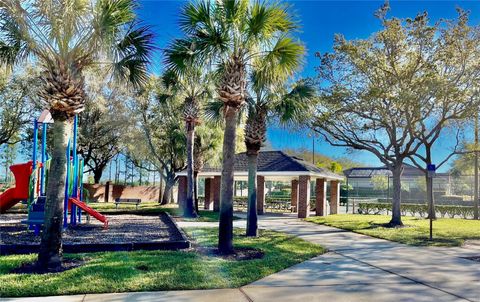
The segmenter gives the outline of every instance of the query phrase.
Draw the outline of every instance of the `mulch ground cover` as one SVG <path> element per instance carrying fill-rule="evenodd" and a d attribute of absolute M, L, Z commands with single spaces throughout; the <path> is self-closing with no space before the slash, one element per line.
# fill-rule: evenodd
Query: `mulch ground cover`
<path fill-rule="evenodd" d="M 87 222 L 73 226 L 69 226 L 65 231 L 63 235 L 63 241 L 64 245 L 73 244 L 117 244 L 130 243 L 180 241 L 182 237 L 180 233 L 174 224 L 166 214 L 161 214 L 157 216 L 123 215 L 116 215 L 108 216 L 109 221 L 109 225 L 108 229 L 104 229 L 102 223 L 92 218 Z M 33 231 L 29 230 L 27 225 L 20 223 L 27 218 L 27 214 L 4 214 L 0 216 L 0 244 L 4 245 L 13 244 L 40 244 L 40 236 L 36 236 Z"/>

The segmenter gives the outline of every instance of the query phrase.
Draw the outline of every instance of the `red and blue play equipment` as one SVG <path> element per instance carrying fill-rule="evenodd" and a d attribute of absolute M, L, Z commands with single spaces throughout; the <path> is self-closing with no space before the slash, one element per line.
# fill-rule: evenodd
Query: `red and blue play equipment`
<path fill-rule="evenodd" d="M 16 185 L 15 187 L 9 188 L 0 195 L 0 213 L 5 213 L 9 209 L 19 202 L 28 199 L 29 195 L 29 187 L 30 177 L 32 173 L 32 161 L 26 162 L 28 163 L 17 164 L 10 166 L 10 170 L 11 170 L 14 176 Z"/>
<path fill-rule="evenodd" d="M 48 155 L 46 151 L 47 124 L 53 122 L 49 115 L 48 111 L 44 111 L 38 120 L 34 120 L 34 138 L 32 160 L 26 163 L 13 165 L 10 168 L 15 178 L 15 187 L 10 188 L 0 195 L 0 213 L 4 213 L 13 206 L 21 201 L 28 201 L 28 219 L 22 222 L 29 225 L 30 229 L 34 229 L 36 234 L 40 232 L 40 228 L 44 221 L 44 213 L 46 198 L 45 189 L 47 180 L 46 173 L 46 164 L 48 160 Z M 77 118 L 75 115 L 73 134 L 73 138 L 69 143 L 66 151 L 67 169 L 64 204 L 64 227 L 81 223 L 82 210 L 98 220 L 104 223 L 104 227 L 108 228 L 108 219 L 104 216 L 87 205 L 83 200 L 83 184 L 82 180 L 83 172 L 83 160 L 79 158 L 76 152 L 78 127 L 77 126 Z M 37 162 L 37 145 L 38 127 L 40 123 L 42 126 L 41 162 Z M 41 169 L 36 174 L 37 167 Z M 40 181 L 37 183 L 37 174 Z M 70 222 L 67 220 L 70 215 Z"/>

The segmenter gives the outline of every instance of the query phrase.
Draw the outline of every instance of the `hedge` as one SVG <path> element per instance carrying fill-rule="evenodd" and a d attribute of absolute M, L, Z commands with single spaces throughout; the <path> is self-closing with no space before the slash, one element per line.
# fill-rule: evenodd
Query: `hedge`
<path fill-rule="evenodd" d="M 452 218 L 458 216 L 464 218 L 468 218 L 473 216 L 474 210 L 473 206 L 440 205 L 436 205 L 435 208 L 436 212 L 440 213 L 442 218 L 446 216 Z M 386 212 L 388 216 L 391 211 L 392 205 L 387 203 L 382 203 L 362 202 L 358 204 L 358 213 L 363 214 L 378 214 L 382 212 Z M 428 205 L 424 204 L 401 204 L 401 214 L 404 216 L 408 215 L 414 216 L 417 214 L 422 217 L 426 217 L 428 213 Z"/>

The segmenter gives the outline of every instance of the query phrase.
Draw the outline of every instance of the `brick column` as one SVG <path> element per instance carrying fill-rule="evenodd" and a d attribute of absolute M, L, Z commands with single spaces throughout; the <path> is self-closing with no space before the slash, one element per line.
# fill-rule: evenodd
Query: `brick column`
<path fill-rule="evenodd" d="M 105 185 L 105 191 L 104 198 L 104 202 L 112 202 L 113 200 L 113 183 L 112 185 L 111 181 L 107 181 Z"/>
<path fill-rule="evenodd" d="M 265 177 L 263 176 L 258 176 L 257 174 L 257 213 L 258 215 L 262 215 L 264 214 L 265 196 Z"/>
<path fill-rule="evenodd" d="M 339 181 L 334 181 L 332 180 L 330 184 L 330 188 L 331 192 L 330 195 L 330 214 L 338 214 L 339 212 L 339 208 L 340 190 Z"/>
<path fill-rule="evenodd" d="M 316 179 L 316 209 L 316 216 L 326 216 L 327 214 L 327 202 L 326 197 L 327 187 L 327 183 L 325 179 Z"/>
<path fill-rule="evenodd" d="M 298 218 L 305 218 L 309 216 L 310 208 L 310 176 L 300 176 L 299 179 L 298 190 L 299 188 L 298 199 Z"/>
<path fill-rule="evenodd" d="M 213 179 L 209 178 L 206 178 L 205 181 L 205 188 L 204 205 L 204 209 L 210 209 L 210 206 L 213 200 Z"/>
<path fill-rule="evenodd" d="M 212 188 L 213 194 L 213 204 L 214 204 L 213 208 L 215 212 L 219 212 L 220 206 L 220 200 L 221 180 L 221 176 L 215 176 L 213 179 L 212 184 L 213 190 Z"/>
<path fill-rule="evenodd" d="M 298 210 L 298 181 L 299 180 L 295 179 L 291 181 L 291 204 L 292 208 L 296 213 Z"/>
<path fill-rule="evenodd" d="M 177 202 L 179 206 L 180 209 L 183 209 L 184 205 L 186 201 L 187 195 L 187 177 L 185 176 L 180 176 L 178 179 L 178 195 Z"/>

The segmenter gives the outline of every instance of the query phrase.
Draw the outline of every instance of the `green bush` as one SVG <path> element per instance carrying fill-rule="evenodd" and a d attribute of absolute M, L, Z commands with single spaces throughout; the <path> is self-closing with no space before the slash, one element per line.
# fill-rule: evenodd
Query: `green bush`
<path fill-rule="evenodd" d="M 442 205 L 435 206 L 436 212 L 439 212 L 442 218 L 446 216 L 453 218 L 456 216 L 464 218 L 473 217 L 474 208 L 471 206 Z M 358 213 L 363 214 L 379 214 L 383 212 L 387 212 L 387 216 L 391 210 L 391 204 L 387 203 L 376 202 L 361 202 L 358 206 Z M 401 204 L 401 214 L 405 217 L 408 213 L 412 216 L 418 215 L 421 217 L 426 217 L 428 213 L 428 204 Z"/>

